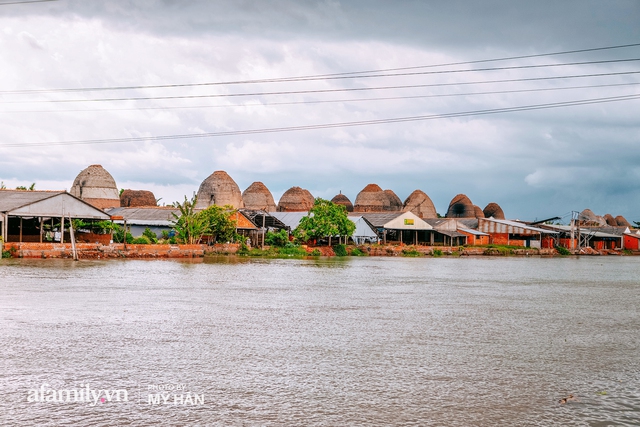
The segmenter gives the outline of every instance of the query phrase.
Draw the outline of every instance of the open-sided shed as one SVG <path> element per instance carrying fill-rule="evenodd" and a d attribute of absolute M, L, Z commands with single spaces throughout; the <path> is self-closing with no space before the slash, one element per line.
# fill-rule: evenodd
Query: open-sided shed
<path fill-rule="evenodd" d="M 0 226 L 2 237 L 5 242 L 20 242 L 25 241 L 42 242 L 44 235 L 45 225 L 49 227 L 49 231 L 54 234 L 59 233 L 58 241 L 64 241 L 64 223 L 70 219 L 95 220 L 109 220 L 110 216 L 103 211 L 65 191 L 36 191 L 14 190 L 0 190 Z"/>

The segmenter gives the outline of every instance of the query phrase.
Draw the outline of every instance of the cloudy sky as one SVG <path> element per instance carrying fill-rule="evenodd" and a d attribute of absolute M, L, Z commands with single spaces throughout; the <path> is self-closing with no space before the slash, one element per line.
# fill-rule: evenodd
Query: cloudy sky
<path fill-rule="evenodd" d="M 38 189 L 69 189 L 76 175 L 89 164 L 102 164 L 114 177 L 119 188 L 150 189 L 167 205 L 197 191 L 200 182 L 216 170 L 226 170 L 244 191 L 253 181 L 263 181 L 277 199 L 291 186 L 307 187 L 313 195 L 330 199 L 341 191 L 354 201 L 358 192 L 370 182 L 395 191 L 403 201 L 415 188 L 427 192 L 442 215 L 455 195 L 462 192 L 483 209 L 490 201 L 500 203 L 508 218 L 540 219 L 589 208 L 599 215 L 609 213 L 640 222 L 640 3 L 636 0 L 445 1 L 157 0 L 58 0 L 16 4 L 16 0 L 0 0 L 0 179 L 8 188 L 35 183 Z"/>

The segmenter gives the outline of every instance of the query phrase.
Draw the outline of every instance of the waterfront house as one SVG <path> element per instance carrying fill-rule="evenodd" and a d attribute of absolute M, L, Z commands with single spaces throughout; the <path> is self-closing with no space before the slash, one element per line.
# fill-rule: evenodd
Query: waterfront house
<path fill-rule="evenodd" d="M 86 221 L 110 220 L 110 216 L 103 211 L 89 203 L 65 191 L 44 191 L 10 190 L 2 189 L 0 193 L 0 228 L 2 237 L 5 242 L 33 242 L 54 241 L 69 241 L 69 235 L 65 233 L 70 219 L 80 219 Z M 87 232 L 85 236 L 92 241 L 101 238 L 93 235 L 89 237 Z"/>

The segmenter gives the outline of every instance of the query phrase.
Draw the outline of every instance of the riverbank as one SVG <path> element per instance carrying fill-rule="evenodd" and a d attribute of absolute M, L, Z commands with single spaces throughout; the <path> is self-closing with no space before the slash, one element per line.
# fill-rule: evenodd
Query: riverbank
<path fill-rule="evenodd" d="M 336 256 L 334 247 L 322 246 L 317 247 L 301 246 L 292 251 L 267 247 L 263 250 L 256 248 L 249 250 L 243 249 L 240 244 L 231 243 L 211 245 L 181 245 L 159 244 L 152 245 L 134 244 L 113 244 L 105 245 L 97 243 L 76 243 L 76 249 L 79 259 L 100 259 L 123 258 L 138 259 L 171 258 L 197 258 L 209 255 L 240 255 L 253 257 L 328 256 Z M 349 256 L 415 257 L 429 256 L 433 257 L 444 256 L 562 256 L 554 249 L 541 249 L 491 245 L 485 247 L 481 247 L 390 245 L 352 245 L 343 247 Z M 4 248 L 5 254 L 15 258 L 73 258 L 73 249 L 71 243 L 5 243 Z M 578 255 L 640 255 L 640 253 L 616 250 L 596 251 L 589 248 Z"/>

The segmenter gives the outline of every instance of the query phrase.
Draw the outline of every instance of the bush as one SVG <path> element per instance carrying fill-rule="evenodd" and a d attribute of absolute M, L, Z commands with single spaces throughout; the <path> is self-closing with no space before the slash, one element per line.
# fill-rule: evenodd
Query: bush
<path fill-rule="evenodd" d="M 369 255 L 365 252 L 356 247 L 357 248 L 352 249 L 351 253 L 349 254 L 352 256 L 365 256 Z"/>
<path fill-rule="evenodd" d="M 416 248 L 410 247 L 412 248 L 406 248 L 402 250 L 402 256 L 409 257 L 418 257 L 422 255 L 420 252 L 415 249 Z"/>
<path fill-rule="evenodd" d="M 564 247 L 560 246 L 556 246 L 555 248 L 560 255 L 571 255 L 571 251 Z"/>
<path fill-rule="evenodd" d="M 132 244 L 147 244 L 145 245 L 151 244 L 151 242 L 148 237 L 146 237 L 144 235 L 134 239 L 132 242 Z"/>
<path fill-rule="evenodd" d="M 150 243 L 156 244 L 158 240 L 156 234 L 151 230 L 147 227 L 144 231 L 142 235 L 148 239 Z"/>
<path fill-rule="evenodd" d="M 434 257 L 439 257 L 443 255 L 443 254 L 442 250 L 438 249 L 433 249 L 432 253 L 430 254 Z"/>
<path fill-rule="evenodd" d="M 265 236 L 265 244 L 271 246 L 283 247 L 289 243 L 290 243 L 289 238 L 288 232 L 284 229 L 283 229 L 278 232 L 274 232 L 268 231 Z"/>
<path fill-rule="evenodd" d="M 237 254 L 242 256 L 246 256 L 249 255 L 250 251 L 249 247 L 247 246 L 245 242 L 241 242 L 240 244 L 240 248 L 238 250 Z"/>
<path fill-rule="evenodd" d="M 338 256 L 340 257 L 347 256 L 348 254 L 346 250 L 346 246 L 343 244 L 340 244 L 333 246 L 334 253 Z"/>
<path fill-rule="evenodd" d="M 278 248 L 278 255 L 297 256 L 306 256 L 308 255 L 305 249 L 297 245 L 295 245 L 290 243 L 284 246 L 285 247 Z"/>
<path fill-rule="evenodd" d="M 123 243 L 123 234 L 124 232 L 122 226 L 114 231 L 113 237 L 113 241 L 116 243 Z M 134 239 L 131 233 L 127 232 L 126 237 L 126 242 L 130 244 L 132 243 Z"/>
<path fill-rule="evenodd" d="M 312 256 L 321 256 L 322 254 L 322 252 L 318 249 L 317 248 L 313 250 L 310 254 Z"/>

